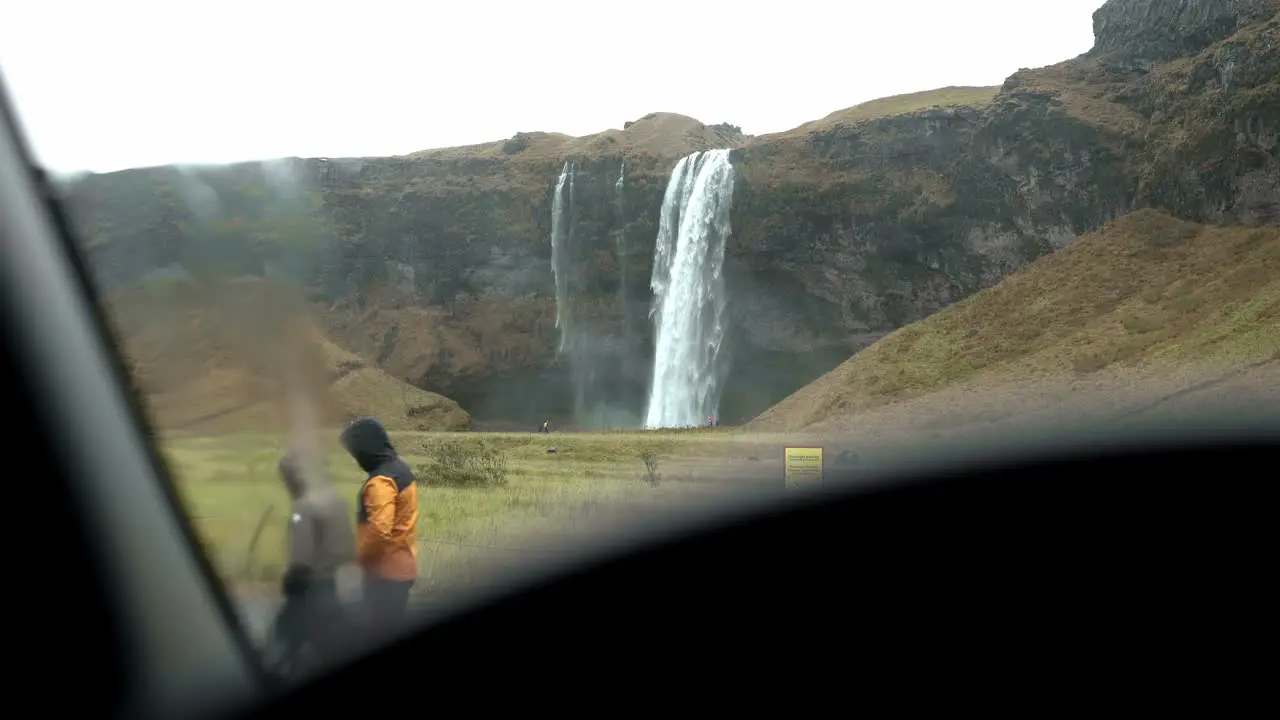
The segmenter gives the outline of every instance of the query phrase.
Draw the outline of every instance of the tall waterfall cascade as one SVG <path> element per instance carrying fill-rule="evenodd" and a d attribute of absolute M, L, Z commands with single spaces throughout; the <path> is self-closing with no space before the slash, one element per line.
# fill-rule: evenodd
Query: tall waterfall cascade
<path fill-rule="evenodd" d="M 681 159 L 673 170 L 664 195 L 656 243 L 651 284 L 654 299 L 651 314 L 655 328 L 655 354 L 645 424 L 646 428 L 700 426 L 717 413 L 724 376 L 722 345 L 725 337 L 727 299 L 722 271 L 727 239 L 731 235 L 730 212 L 735 180 L 729 149 L 696 152 Z"/>
<path fill-rule="evenodd" d="M 570 252 L 572 225 L 575 168 L 572 163 L 566 162 L 559 176 L 553 195 L 551 227 L 551 264 L 555 283 L 556 327 L 560 333 L 558 350 L 562 355 L 568 348 L 571 336 L 571 316 L 569 279 L 571 259 Z"/>

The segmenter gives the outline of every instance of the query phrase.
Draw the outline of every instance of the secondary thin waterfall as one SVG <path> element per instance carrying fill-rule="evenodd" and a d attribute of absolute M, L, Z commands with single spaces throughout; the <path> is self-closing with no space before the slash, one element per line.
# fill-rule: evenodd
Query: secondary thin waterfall
<path fill-rule="evenodd" d="M 619 174 L 615 184 L 615 195 L 617 214 L 617 228 L 615 232 L 615 246 L 619 267 L 618 307 L 623 316 L 624 339 L 630 349 L 633 336 L 630 313 L 628 311 L 627 301 L 629 297 L 629 248 L 627 240 L 626 207 L 624 200 L 625 176 L 625 161 L 620 166 Z M 630 356 L 628 352 L 624 358 L 624 365 Z"/>
<path fill-rule="evenodd" d="M 652 380 L 645 425 L 650 428 L 700 425 L 717 412 L 722 383 L 721 348 L 725 333 L 726 292 L 722 271 L 726 242 L 730 234 L 730 212 L 735 176 L 728 149 L 694 153 L 681 159 L 672 172 L 663 200 L 651 284 L 655 300 L 651 314 L 655 322 L 656 342 Z"/>
<path fill-rule="evenodd" d="M 566 162 L 558 179 L 553 197 L 551 227 L 551 263 L 555 286 L 556 314 L 556 327 L 559 331 L 559 352 L 564 353 L 568 348 L 571 330 L 571 314 L 569 293 L 570 239 L 572 224 L 573 190 L 575 169 L 572 163 Z"/>

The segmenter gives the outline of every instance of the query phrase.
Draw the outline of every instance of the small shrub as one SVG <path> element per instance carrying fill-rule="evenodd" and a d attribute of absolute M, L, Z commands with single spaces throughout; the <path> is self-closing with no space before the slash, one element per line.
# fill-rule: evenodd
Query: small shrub
<path fill-rule="evenodd" d="M 645 449 L 640 452 L 640 457 L 645 467 L 645 474 L 642 478 L 650 485 L 656 487 L 661 482 L 661 476 L 659 472 L 659 457 L 655 452 Z"/>
<path fill-rule="evenodd" d="M 423 448 L 430 461 L 415 468 L 418 483 L 428 486 L 460 487 L 468 488 L 505 487 L 508 483 L 507 473 L 508 467 L 507 455 L 504 451 L 479 443 L 467 443 L 459 441 L 424 442 Z"/>
<path fill-rule="evenodd" d="M 342 361 L 337 364 L 333 374 L 333 381 L 339 380 L 354 372 L 363 368 L 363 364 L 361 361 L 348 359 Z"/>
<path fill-rule="evenodd" d="M 523 133 L 517 133 L 516 135 L 504 142 L 502 149 L 504 154 L 511 155 L 517 154 L 528 148 L 530 144 L 529 137 Z"/>

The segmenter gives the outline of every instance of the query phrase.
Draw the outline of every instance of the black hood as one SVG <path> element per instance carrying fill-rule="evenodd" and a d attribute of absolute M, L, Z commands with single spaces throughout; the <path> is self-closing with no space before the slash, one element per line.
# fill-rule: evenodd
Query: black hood
<path fill-rule="evenodd" d="M 342 433 L 340 441 L 364 471 L 372 472 L 381 465 L 397 458 L 396 452 L 383 425 L 374 417 L 361 417 L 351 423 Z"/>

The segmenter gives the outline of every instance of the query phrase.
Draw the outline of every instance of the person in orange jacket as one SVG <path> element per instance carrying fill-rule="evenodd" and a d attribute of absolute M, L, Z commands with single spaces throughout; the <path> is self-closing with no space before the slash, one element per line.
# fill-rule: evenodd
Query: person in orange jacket
<path fill-rule="evenodd" d="M 357 499 L 356 558 L 364 574 L 364 600 L 372 621 L 378 625 L 394 624 L 403 619 L 410 591 L 417 578 L 417 527 L 419 515 L 417 489 L 412 471 L 396 452 L 383 425 L 374 417 L 362 417 L 352 422 L 341 434 L 342 444 L 367 474 Z"/>

